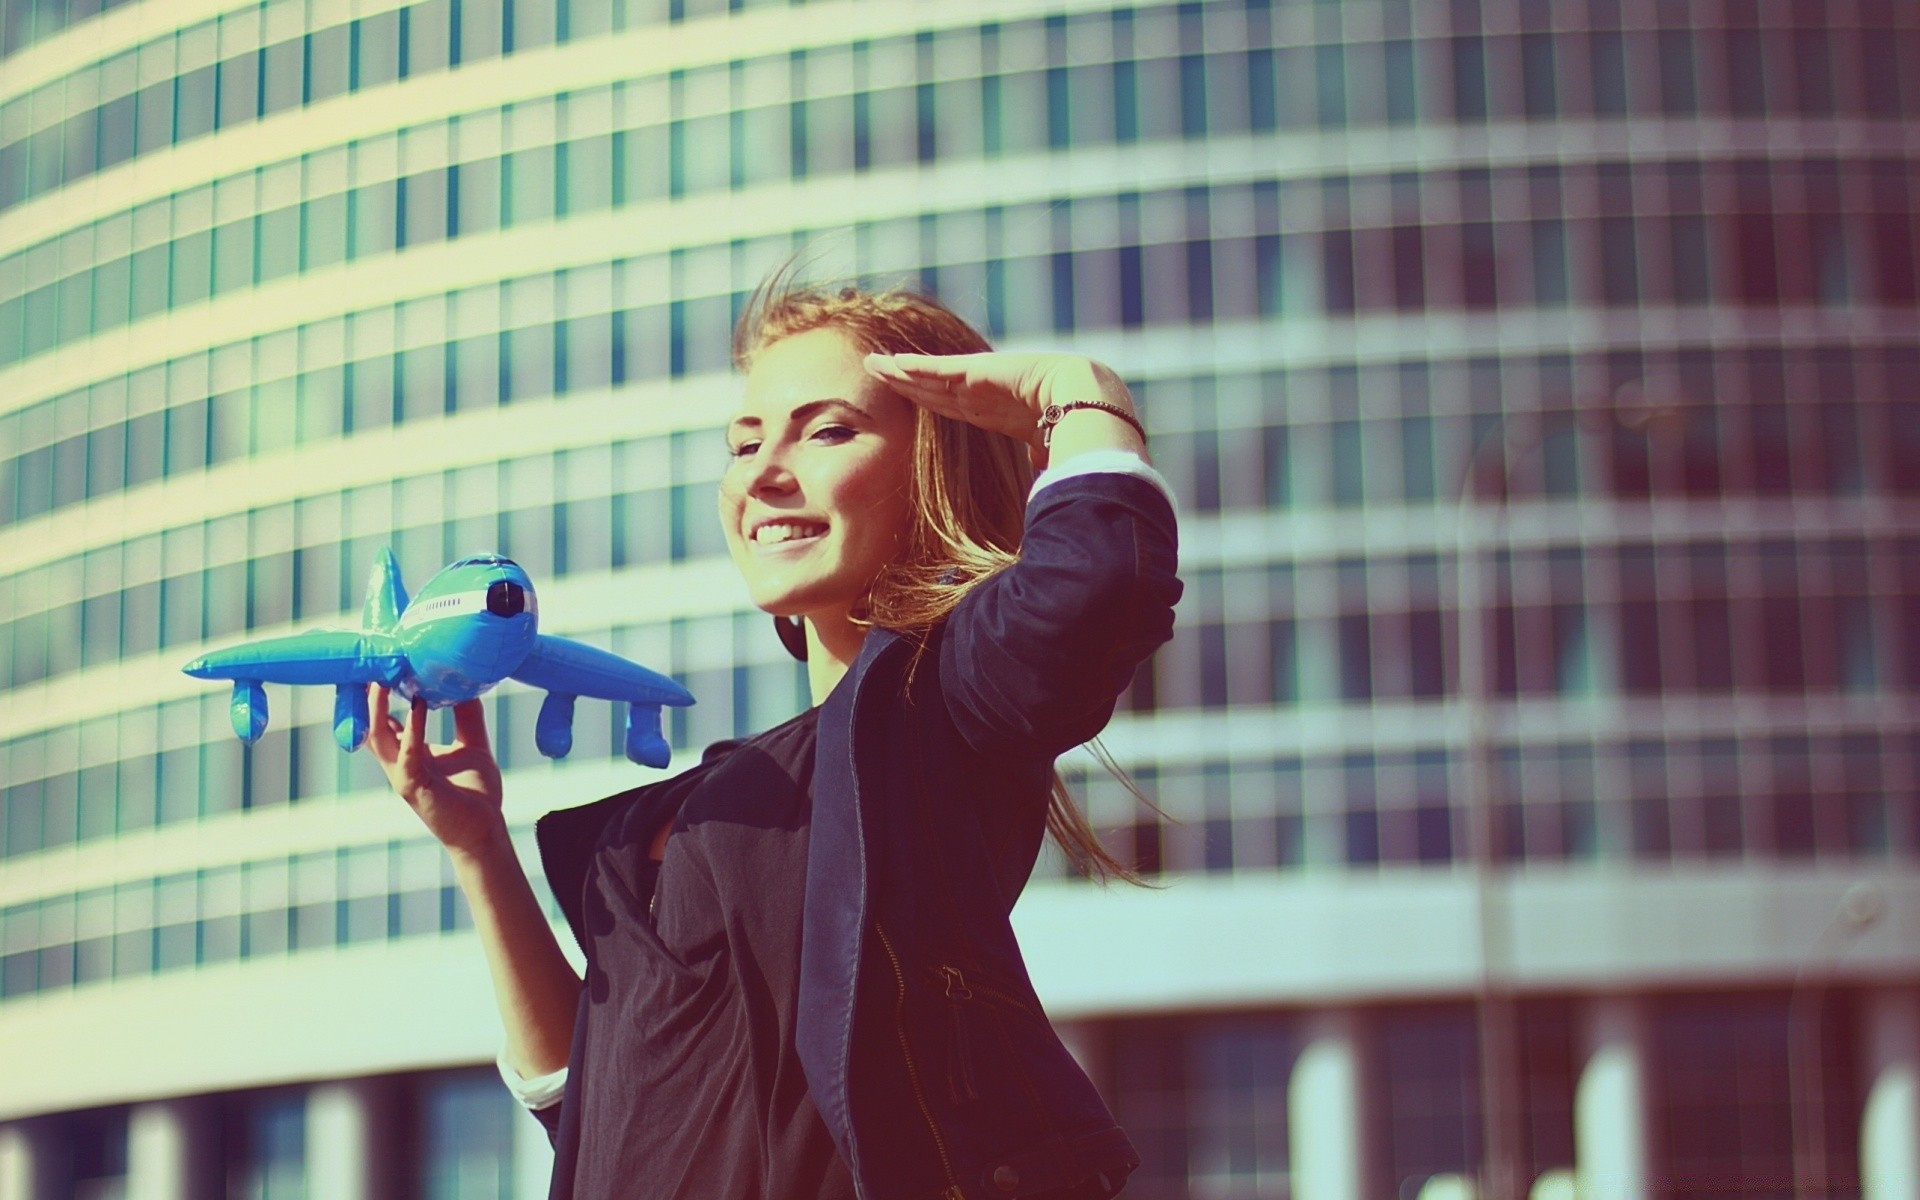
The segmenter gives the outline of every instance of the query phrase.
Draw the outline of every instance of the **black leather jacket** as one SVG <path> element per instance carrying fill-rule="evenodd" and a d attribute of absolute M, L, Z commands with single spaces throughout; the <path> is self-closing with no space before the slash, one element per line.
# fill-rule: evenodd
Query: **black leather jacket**
<path fill-rule="evenodd" d="M 1116 1193 L 1140 1160 L 1097 1093 L 1052 1029 L 1031 986 L 1009 919 L 1043 840 L 1050 770 L 1055 756 L 1099 733 L 1138 664 L 1170 637 L 1178 584 L 1174 513 L 1157 486 L 1134 476 L 1101 472 L 1058 479 L 1030 501 L 1020 562 L 981 584 L 920 644 L 886 629 L 870 634 L 850 671 L 823 704 L 818 728 L 796 1042 L 810 1089 L 864 1200 L 984 1200 L 1028 1196 L 1104 1198 Z M 648 794 L 642 789 L 542 818 L 537 831 L 549 881 L 577 933 L 585 863 L 608 820 Z M 567 1196 L 564 1138 L 553 1195 Z"/>

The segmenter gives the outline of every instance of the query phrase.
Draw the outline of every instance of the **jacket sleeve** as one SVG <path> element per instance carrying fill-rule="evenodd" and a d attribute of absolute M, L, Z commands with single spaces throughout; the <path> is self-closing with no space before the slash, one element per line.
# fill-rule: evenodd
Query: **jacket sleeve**
<path fill-rule="evenodd" d="M 1171 636 L 1174 605 L 1183 590 L 1177 576 L 1177 532 L 1173 508 L 1159 487 L 1135 475 L 1103 472 L 1062 477 L 1039 490 L 1029 502 L 1020 560 L 975 588 L 955 610 L 939 643 L 942 689 L 958 730 L 977 751 L 1050 758 L 1099 734 L 1136 667 Z"/>

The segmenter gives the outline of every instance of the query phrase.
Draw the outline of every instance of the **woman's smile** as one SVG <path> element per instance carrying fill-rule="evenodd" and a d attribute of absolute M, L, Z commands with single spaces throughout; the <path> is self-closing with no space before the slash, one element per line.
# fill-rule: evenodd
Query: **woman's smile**
<path fill-rule="evenodd" d="M 786 519 L 769 519 L 757 523 L 751 528 L 750 539 L 756 549 L 761 551 L 784 550 L 807 547 L 826 534 L 828 527 L 822 522 Z"/>

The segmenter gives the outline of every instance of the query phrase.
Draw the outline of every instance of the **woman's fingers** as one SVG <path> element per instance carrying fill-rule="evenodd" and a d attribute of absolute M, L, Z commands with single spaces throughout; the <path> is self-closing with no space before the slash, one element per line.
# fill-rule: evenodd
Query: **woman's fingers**
<path fill-rule="evenodd" d="M 388 711 L 389 691 L 384 685 L 374 684 L 369 686 L 369 708 L 371 717 L 366 744 L 376 759 L 385 765 L 395 762 L 398 755 L 397 728 Z"/>
<path fill-rule="evenodd" d="M 1091 365 L 1089 360 L 1056 353 L 982 352 L 952 355 L 933 355 L 906 353 L 869 356 L 883 361 L 879 365 L 892 368 L 914 378 L 939 381 L 948 388 L 962 393 L 984 391 L 1001 394 L 1036 412 L 1045 402 L 1051 375 L 1069 370 L 1077 364 Z"/>
<path fill-rule="evenodd" d="M 1018 401 L 1025 399 L 1016 395 L 1018 372 L 1009 370 L 1009 363 L 996 361 L 1004 356 L 993 354 L 927 355 L 903 354 L 870 354 L 865 361 L 869 369 L 892 382 L 904 383 L 938 395 L 959 397 L 985 389 L 1000 393 L 1007 399 Z"/>
<path fill-rule="evenodd" d="M 415 696 L 410 707 L 405 726 L 399 733 L 398 765 L 403 775 L 416 782 L 424 780 L 424 768 L 427 756 L 425 727 L 427 706 L 423 699 Z"/>
<path fill-rule="evenodd" d="M 1033 355 L 990 352 L 944 355 L 933 355 L 903 352 L 870 356 L 888 361 L 906 372 L 931 376 L 961 376 L 984 382 L 995 382 L 1010 388 L 1018 385 L 1020 375 Z"/>
<path fill-rule="evenodd" d="M 427 741 L 426 724 L 428 707 L 423 700 L 413 700 L 404 723 L 393 717 L 388 709 L 390 691 L 381 685 L 371 685 L 369 694 L 370 716 L 367 744 L 383 765 L 397 766 L 405 773 L 448 758 L 456 751 L 476 750 L 482 757 L 490 757 L 491 750 L 482 701 L 476 700 L 456 705 L 454 711 L 456 735 L 449 746 L 438 746 Z"/>
<path fill-rule="evenodd" d="M 477 698 L 454 706 L 455 740 L 453 745 L 470 747 L 484 751 L 491 750 L 483 703 Z"/>
<path fill-rule="evenodd" d="M 967 398 L 948 381 L 900 373 L 883 375 L 885 382 L 895 391 L 917 404 L 941 415 L 960 420 L 970 420 L 969 409 L 977 409 L 977 404 L 969 404 Z"/>
<path fill-rule="evenodd" d="M 960 355 L 872 354 L 864 360 L 867 370 L 909 399 L 937 413 L 1022 440 L 1030 438 L 1038 411 L 1025 382 L 1025 360 L 1033 356 L 986 353 Z"/>
<path fill-rule="evenodd" d="M 427 737 L 427 702 L 415 697 L 403 720 L 396 720 L 387 708 L 391 693 L 389 688 L 376 685 L 368 693 L 372 710 L 368 742 L 392 789 L 419 816 L 436 838 L 451 847 L 491 837 L 486 824 L 500 808 L 500 772 L 489 746 L 482 705 L 477 700 L 455 706 L 456 739 L 449 745 L 431 744 Z"/>
<path fill-rule="evenodd" d="M 406 747 L 406 729 L 391 716 L 389 709 L 390 691 L 385 686 L 375 685 L 370 688 L 370 716 L 367 744 L 394 791 L 412 805 L 421 782 L 418 754 L 409 757 Z"/>

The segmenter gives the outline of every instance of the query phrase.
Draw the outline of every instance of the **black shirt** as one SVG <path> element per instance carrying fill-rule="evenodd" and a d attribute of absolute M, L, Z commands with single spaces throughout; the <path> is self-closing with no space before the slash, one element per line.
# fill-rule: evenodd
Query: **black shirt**
<path fill-rule="evenodd" d="M 662 862 L 648 856 L 657 827 L 642 828 L 641 805 L 608 826 L 588 870 L 583 892 L 588 959 L 584 1041 L 575 1065 L 584 1118 L 573 1195 L 581 1199 L 697 1197 L 701 1200 L 853 1200 L 852 1181 L 811 1098 L 794 1045 L 817 712 L 812 710 L 732 748 L 720 763 L 659 786 L 684 788 Z"/>

